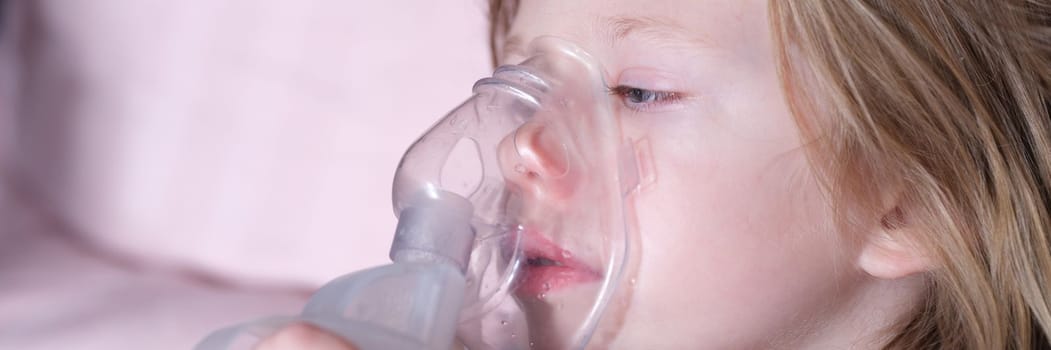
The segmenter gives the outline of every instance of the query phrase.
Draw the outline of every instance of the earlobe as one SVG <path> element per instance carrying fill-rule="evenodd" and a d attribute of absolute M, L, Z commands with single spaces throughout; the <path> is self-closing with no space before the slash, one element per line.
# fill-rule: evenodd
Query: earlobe
<path fill-rule="evenodd" d="M 860 268 L 873 277 L 884 279 L 897 279 L 929 271 L 932 267 L 931 261 L 923 248 L 909 239 L 912 226 L 904 222 L 901 211 L 896 208 L 884 217 L 876 229 L 868 235 L 861 248 L 858 258 L 858 264 Z"/>

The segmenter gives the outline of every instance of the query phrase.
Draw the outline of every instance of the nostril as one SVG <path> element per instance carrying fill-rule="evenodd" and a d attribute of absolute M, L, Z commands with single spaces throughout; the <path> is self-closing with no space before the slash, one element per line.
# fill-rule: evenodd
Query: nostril
<path fill-rule="evenodd" d="M 525 165 L 521 164 L 517 164 L 514 168 L 515 172 L 523 175 L 530 179 L 534 178 L 539 177 L 539 174 L 536 172 L 528 169 Z"/>
<path fill-rule="evenodd" d="M 540 174 L 535 171 L 531 170 L 525 165 L 519 164 L 515 164 L 515 170 L 520 176 L 529 180 L 534 180 L 540 178 Z"/>

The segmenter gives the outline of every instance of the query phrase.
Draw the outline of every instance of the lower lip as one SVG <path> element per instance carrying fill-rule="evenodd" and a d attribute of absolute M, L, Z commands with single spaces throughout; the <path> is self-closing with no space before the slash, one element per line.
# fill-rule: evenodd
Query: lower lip
<path fill-rule="evenodd" d="M 546 294 L 575 285 L 592 282 L 599 280 L 601 276 L 589 269 L 563 265 L 561 266 L 545 265 L 541 266 L 533 265 L 523 265 L 522 277 L 516 290 L 516 294 L 521 297 L 532 297 L 543 298 Z"/>

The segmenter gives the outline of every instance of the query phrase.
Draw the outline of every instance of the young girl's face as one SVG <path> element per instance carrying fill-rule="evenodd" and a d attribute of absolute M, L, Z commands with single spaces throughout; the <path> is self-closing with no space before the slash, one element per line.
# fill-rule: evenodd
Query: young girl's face
<path fill-rule="evenodd" d="M 779 80 L 765 0 L 717 0 L 591 1 L 523 0 L 497 55 L 503 65 L 523 60 L 523 46 L 536 37 L 551 35 L 571 40 L 590 52 L 606 70 L 606 81 L 622 102 L 616 111 L 629 138 L 648 141 L 656 182 L 634 197 L 639 222 L 627 275 L 633 282 L 624 284 L 607 309 L 592 344 L 629 348 L 767 348 L 800 344 L 838 318 L 863 276 L 854 265 L 855 250 L 833 228 L 830 209 L 805 157 L 797 127 L 787 107 Z M 572 302 L 572 296 L 548 293 L 547 302 Z"/>

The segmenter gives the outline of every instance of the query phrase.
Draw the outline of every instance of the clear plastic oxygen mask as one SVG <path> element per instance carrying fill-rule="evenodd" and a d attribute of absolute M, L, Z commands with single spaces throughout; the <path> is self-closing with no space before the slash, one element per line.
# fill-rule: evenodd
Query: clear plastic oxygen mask
<path fill-rule="evenodd" d="M 581 49 L 565 41 L 547 37 L 530 44 L 529 58 L 517 65 L 503 66 L 474 85 L 474 95 L 437 123 L 408 149 L 399 166 L 394 180 L 393 202 L 399 223 L 390 254 L 394 264 L 345 276 L 320 289 L 299 317 L 268 322 L 257 335 L 292 321 L 309 322 L 338 334 L 362 348 L 450 348 L 453 336 L 469 349 L 580 349 L 589 345 L 606 308 L 619 285 L 628 256 L 630 211 L 625 198 L 638 183 L 632 141 L 625 138 L 611 108 L 614 102 L 603 79 L 603 70 Z M 409 339 L 401 343 L 387 343 L 377 337 L 389 336 Z"/>
<path fill-rule="evenodd" d="M 517 341 L 521 348 L 578 348 L 587 343 L 620 278 L 628 250 L 624 195 L 637 184 L 632 144 L 624 138 L 612 109 L 613 101 L 604 82 L 602 69 L 582 50 L 567 42 L 552 38 L 542 38 L 531 45 L 531 57 L 520 64 L 498 68 L 492 77 L 476 82 L 473 97 L 436 124 L 408 150 L 399 167 L 394 186 L 395 211 L 404 213 L 418 201 L 426 202 L 444 196 L 447 191 L 468 199 L 474 208 L 471 225 L 475 233 L 471 257 L 467 267 L 467 292 L 458 336 L 471 348 L 507 348 Z"/>

